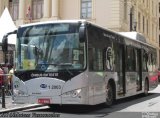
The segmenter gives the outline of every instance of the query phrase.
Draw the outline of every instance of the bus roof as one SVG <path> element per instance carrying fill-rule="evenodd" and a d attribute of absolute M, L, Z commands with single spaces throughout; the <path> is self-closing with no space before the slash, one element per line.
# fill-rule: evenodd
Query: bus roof
<path fill-rule="evenodd" d="M 146 39 L 141 33 L 135 32 L 117 32 L 120 34 L 132 39 L 141 41 L 145 43 L 147 43 Z"/>
<path fill-rule="evenodd" d="M 135 32 L 117 32 L 113 30 L 105 28 L 99 25 L 89 21 L 85 21 L 88 23 L 93 25 L 102 29 L 113 33 L 117 35 L 121 35 L 119 36 L 127 38 L 123 40 L 129 40 L 141 43 L 142 44 L 150 47 L 155 48 L 154 46 L 148 43 L 147 43 L 146 39 L 141 33 Z"/>
<path fill-rule="evenodd" d="M 79 22 L 91 24 L 95 26 L 111 32 L 121 36 L 124 37 L 126 37 L 128 39 L 142 43 L 142 44 L 150 46 L 154 48 L 154 46 L 151 46 L 153 45 L 147 43 L 145 37 L 141 34 L 137 32 L 117 32 L 110 29 L 105 28 L 99 25 L 92 22 L 85 20 L 82 19 L 78 20 L 60 20 L 46 21 L 33 23 L 21 25 L 20 27 L 26 27 L 36 25 L 46 24 L 59 23 L 77 23 Z"/>
<path fill-rule="evenodd" d="M 33 23 L 26 24 L 19 26 L 22 27 L 26 27 L 36 25 L 46 24 L 57 23 L 75 23 L 82 22 L 86 22 L 86 20 L 55 20 L 51 21 L 46 21 Z"/>

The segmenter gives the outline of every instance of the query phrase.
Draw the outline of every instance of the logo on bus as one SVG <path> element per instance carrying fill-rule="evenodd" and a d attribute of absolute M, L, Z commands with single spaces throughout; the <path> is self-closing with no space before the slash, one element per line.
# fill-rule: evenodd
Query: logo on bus
<path fill-rule="evenodd" d="M 47 88 L 47 85 L 45 84 L 41 84 L 40 87 L 43 88 Z"/>

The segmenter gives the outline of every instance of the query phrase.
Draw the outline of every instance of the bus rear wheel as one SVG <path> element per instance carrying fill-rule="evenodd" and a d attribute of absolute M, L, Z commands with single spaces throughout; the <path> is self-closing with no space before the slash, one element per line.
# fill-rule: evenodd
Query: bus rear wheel
<path fill-rule="evenodd" d="M 105 105 L 107 106 L 111 106 L 113 104 L 114 98 L 114 92 L 113 87 L 111 83 L 108 83 L 107 87 L 106 88 L 106 100 Z"/>
<path fill-rule="evenodd" d="M 148 80 L 145 80 L 144 89 L 144 95 L 147 96 L 148 94 L 149 88 L 149 84 Z"/>

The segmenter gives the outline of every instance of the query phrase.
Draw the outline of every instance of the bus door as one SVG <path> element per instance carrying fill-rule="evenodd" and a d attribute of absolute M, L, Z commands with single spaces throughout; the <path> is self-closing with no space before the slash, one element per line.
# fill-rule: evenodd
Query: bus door
<path fill-rule="evenodd" d="M 134 95 L 136 93 L 137 89 L 137 80 L 139 77 L 139 69 L 137 65 L 139 64 L 138 59 L 139 61 L 138 53 L 136 52 L 138 52 L 136 48 L 130 45 L 126 46 L 126 71 L 125 75 L 126 83 L 126 93 L 129 95 Z"/>
<path fill-rule="evenodd" d="M 119 69 L 118 74 L 119 77 L 118 82 L 118 96 L 124 96 L 126 92 L 126 88 L 125 84 L 126 86 L 125 82 L 126 84 L 125 79 L 125 49 L 124 45 L 119 45 L 119 49 L 118 47 L 119 50 L 117 51 L 118 53 L 117 61 L 119 64 L 118 69 L 119 67 L 118 71 Z"/>
<path fill-rule="evenodd" d="M 134 95 L 136 92 L 137 91 L 142 90 L 142 68 L 141 64 L 142 66 L 141 55 L 141 50 L 137 48 L 131 46 L 127 46 L 126 49 L 126 89 L 128 94 L 130 95 Z"/>
<path fill-rule="evenodd" d="M 135 90 L 139 91 L 142 90 L 142 55 L 141 57 L 142 53 L 141 49 L 135 49 L 136 62 L 136 66 L 137 78 L 136 83 L 137 85 L 137 89 Z"/>

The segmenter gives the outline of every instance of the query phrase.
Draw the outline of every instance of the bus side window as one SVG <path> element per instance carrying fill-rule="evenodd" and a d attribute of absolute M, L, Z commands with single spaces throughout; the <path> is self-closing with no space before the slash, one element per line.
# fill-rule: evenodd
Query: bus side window
<path fill-rule="evenodd" d="M 103 69 L 103 59 L 101 58 L 103 58 L 101 49 L 91 48 L 89 48 L 89 70 L 92 71 L 102 71 Z"/>
<path fill-rule="evenodd" d="M 155 54 L 154 53 L 152 57 L 153 59 L 153 71 L 157 70 L 156 69 L 156 65 L 157 65 L 156 61 L 157 55 Z"/>
<path fill-rule="evenodd" d="M 147 67 L 148 59 L 148 55 L 146 51 L 144 49 L 143 52 L 143 71 L 146 71 L 144 72 L 148 71 L 148 65 Z"/>
<path fill-rule="evenodd" d="M 155 71 L 155 60 L 156 56 L 152 56 L 155 54 L 151 53 L 150 56 L 150 62 L 151 70 L 149 71 Z"/>
<path fill-rule="evenodd" d="M 126 52 L 127 56 L 126 54 L 126 62 L 127 60 L 126 67 L 127 71 L 135 71 L 136 67 L 136 62 L 135 55 L 135 51 L 133 47 L 127 47 L 126 50 L 127 48 Z"/>
<path fill-rule="evenodd" d="M 89 70 L 92 71 L 93 71 L 93 60 L 94 62 L 93 55 L 93 48 L 89 48 L 88 50 L 89 56 L 88 55 L 89 61 Z"/>
<path fill-rule="evenodd" d="M 150 52 L 149 56 L 148 65 L 148 69 L 150 73 L 152 70 L 152 62 L 153 64 L 152 59 L 152 54 Z"/>
<path fill-rule="evenodd" d="M 139 49 L 135 49 L 135 58 L 136 64 L 135 65 L 135 69 L 138 73 L 140 67 L 139 63 L 140 65 L 140 50 Z"/>

